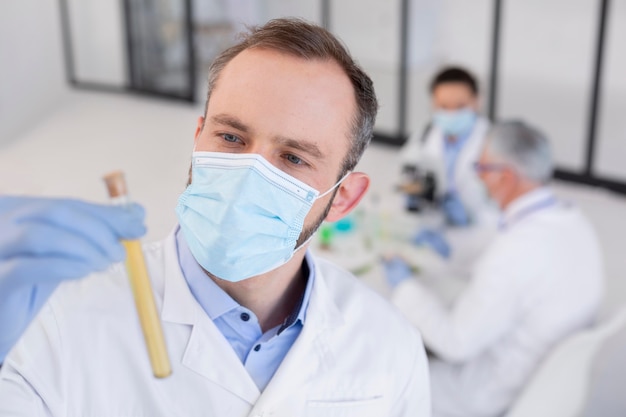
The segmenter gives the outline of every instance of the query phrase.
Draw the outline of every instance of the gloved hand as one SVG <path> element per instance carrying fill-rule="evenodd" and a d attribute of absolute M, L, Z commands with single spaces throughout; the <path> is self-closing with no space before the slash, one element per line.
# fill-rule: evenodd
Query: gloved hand
<path fill-rule="evenodd" d="M 391 288 L 395 288 L 402 282 L 412 277 L 412 272 L 410 267 L 404 260 L 396 256 L 389 259 L 383 259 L 383 266 L 386 280 L 388 284 Z"/>
<path fill-rule="evenodd" d="M 456 226 L 467 226 L 470 222 L 470 218 L 457 192 L 451 192 L 444 195 L 441 204 L 447 223 Z"/>
<path fill-rule="evenodd" d="M 433 230 L 427 229 L 422 229 L 411 240 L 413 244 L 418 245 L 428 246 L 444 258 L 449 258 L 451 254 L 451 249 L 449 245 L 441 233 Z"/>
<path fill-rule="evenodd" d="M 132 205 L 127 208 L 87 203 L 78 200 L 8 196 L 0 196 L 0 363 L 60 282 L 83 277 L 92 272 L 106 269 L 111 263 L 123 260 L 126 255 L 119 239 L 133 239 L 142 236 L 146 230 L 143 224 L 144 212 L 140 206 Z"/>

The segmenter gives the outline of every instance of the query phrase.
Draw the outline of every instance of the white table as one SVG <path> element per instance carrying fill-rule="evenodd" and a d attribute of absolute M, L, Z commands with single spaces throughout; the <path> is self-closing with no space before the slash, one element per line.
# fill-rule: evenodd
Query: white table
<path fill-rule="evenodd" d="M 440 294 L 446 302 L 451 302 L 466 282 L 446 273 L 449 269 L 447 263 L 428 248 L 416 246 L 409 241 L 424 219 L 416 214 L 403 211 L 366 211 L 357 209 L 351 218 L 352 229 L 344 231 L 338 230 L 331 224 L 324 224 L 313 240 L 310 248 L 316 255 L 329 260 L 351 272 L 386 298 L 391 294 L 385 280 L 381 260 L 385 257 L 400 256 L 411 265 L 416 277 Z M 324 247 L 323 243 L 324 229 L 333 228 L 329 246 Z"/>

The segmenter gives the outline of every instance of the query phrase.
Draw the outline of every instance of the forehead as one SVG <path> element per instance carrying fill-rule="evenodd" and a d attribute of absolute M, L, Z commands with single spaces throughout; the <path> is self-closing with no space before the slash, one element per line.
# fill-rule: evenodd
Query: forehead
<path fill-rule="evenodd" d="M 468 99 L 474 98 L 474 94 L 472 90 L 468 84 L 461 82 L 445 82 L 436 86 L 433 91 L 433 98 L 442 100 L 447 99 L 457 99 L 461 98 Z"/>
<path fill-rule="evenodd" d="M 221 72 L 208 103 L 208 113 L 226 113 L 235 115 L 256 129 L 269 133 L 298 137 L 306 136 L 323 146 L 328 139 L 337 145 L 339 137 L 344 137 L 346 146 L 351 135 L 352 121 L 356 113 L 356 105 L 354 89 L 349 79 L 341 67 L 333 60 L 305 59 L 268 49 L 254 48 L 243 51 L 230 61 Z"/>

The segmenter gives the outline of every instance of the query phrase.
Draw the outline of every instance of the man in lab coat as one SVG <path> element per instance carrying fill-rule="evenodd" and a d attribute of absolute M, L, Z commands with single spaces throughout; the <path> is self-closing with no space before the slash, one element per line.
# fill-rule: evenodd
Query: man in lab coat
<path fill-rule="evenodd" d="M 298 20 L 278 19 L 254 30 L 238 44 L 218 56 L 209 71 L 209 90 L 205 114 L 197 122 L 190 183 L 177 205 L 179 225 L 167 239 L 144 248 L 174 373 L 166 379 L 153 378 L 123 265 L 117 263 L 104 272 L 61 284 L 4 362 L 0 375 L 0 415 L 49 416 L 430 416 L 427 362 L 420 336 L 402 316 L 346 272 L 308 253 L 306 245 L 323 219 L 334 221 L 351 212 L 370 184 L 366 174 L 353 171 L 372 134 L 377 105 L 371 81 L 329 32 Z M 67 213 L 95 214 L 92 206 L 71 207 L 77 202 L 44 202 L 66 214 L 51 221 L 39 201 L 15 199 L 7 215 L 16 231 L 38 219 L 64 231 L 72 228 Z M 37 250 L 37 235 L 26 240 L 15 239 L 19 249 L 8 261 L 17 266 L 42 256 Z M 50 251 L 49 256 L 70 255 L 68 239 L 59 240 L 59 249 Z M 138 234 L 120 226 L 106 237 L 126 237 Z M 0 271 L 0 283 L 11 280 L 11 271 L 24 271 L 18 267 Z M 21 290 L 37 293 L 37 278 L 30 278 Z M 116 258 L 116 245 L 105 246 L 112 254 L 100 262 Z M 113 230 L 120 222 L 107 225 Z"/>
<path fill-rule="evenodd" d="M 467 267 L 493 236 L 497 219 L 496 209 L 488 197 L 484 185 L 473 168 L 473 164 L 478 160 L 490 122 L 479 114 L 479 93 L 477 80 L 466 70 L 459 67 L 448 67 L 441 70 L 432 80 L 430 88 L 433 111 L 432 120 L 423 132 L 418 132 L 410 137 L 401 151 L 401 165 L 406 181 L 421 184 L 419 193 L 407 195 L 407 206 L 408 210 L 421 209 L 423 214 L 431 218 L 429 225 L 419 230 L 414 239 L 414 243 L 427 245 L 462 269 Z"/>
<path fill-rule="evenodd" d="M 433 415 L 437 417 L 499 416 L 506 410 L 544 356 L 558 341 L 592 323 L 603 293 L 603 271 L 600 250 L 594 231 L 584 215 L 573 205 L 559 200 L 547 185 L 552 169 L 552 161 L 548 141 L 538 132 L 523 122 L 501 122 L 492 127 L 476 169 L 492 197 L 502 209 L 499 233 L 478 261 L 467 287 L 450 305 L 445 305 L 437 295 L 417 279 L 412 279 L 409 269 L 398 258 L 387 265 L 396 271 L 389 276 L 394 287 L 392 300 L 421 332 L 427 348 L 434 356 L 430 363 Z"/>

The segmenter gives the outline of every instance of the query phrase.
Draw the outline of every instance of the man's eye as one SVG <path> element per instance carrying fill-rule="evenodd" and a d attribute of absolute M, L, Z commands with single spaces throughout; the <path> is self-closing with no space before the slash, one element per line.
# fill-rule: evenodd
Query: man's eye
<path fill-rule="evenodd" d="M 222 136 L 226 141 L 231 142 L 236 142 L 240 139 L 236 136 L 231 134 L 222 134 Z"/>
<path fill-rule="evenodd" d="M 288 154 L 287 156 L 286 154 L 286 159 L 290 162 L 294 164 L 299 165 L 303 163 L 303 161 L 298 157 L 292 154 Z"/>

